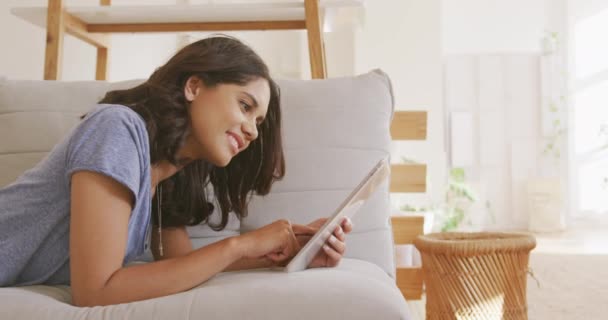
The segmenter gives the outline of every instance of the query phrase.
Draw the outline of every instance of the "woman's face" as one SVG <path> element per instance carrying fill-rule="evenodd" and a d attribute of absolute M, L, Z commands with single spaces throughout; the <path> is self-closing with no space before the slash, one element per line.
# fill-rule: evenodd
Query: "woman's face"
<path fill-rule="evenodd" d="M 204 159 L 213 164 L 220 167 L 226 166 L 234 156 L 248 147 L 250 143 L 258 137 L 258 125 L 263 121 L 267 114 L 270 97 L 270 88 L 267 80 L 263 78 L 257 78 L 243 86 L 235 84 L 219 84 L 213 87 L 206 87 L 200 79 L 194 76 L 189 78 L 185 87 L 185 97 L 192 103 L 189 110 L 192 130 L 181 155 L 191 159 Z"/>

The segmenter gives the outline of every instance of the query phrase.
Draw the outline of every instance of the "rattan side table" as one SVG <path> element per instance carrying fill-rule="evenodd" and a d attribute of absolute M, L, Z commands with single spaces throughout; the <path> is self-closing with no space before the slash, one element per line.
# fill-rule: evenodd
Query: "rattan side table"
<path fill-rule="evenodd" d="M 527 319 L 527 309 L 526 292 L 529 256 L 530 251 L 537 245 L 533 235 L 522 233 L 482 232 L 468 233 L 437 233 L 420 236 L 413 242 L 422 256 L 423 274 L 426 290 L 426 319 Z"/>

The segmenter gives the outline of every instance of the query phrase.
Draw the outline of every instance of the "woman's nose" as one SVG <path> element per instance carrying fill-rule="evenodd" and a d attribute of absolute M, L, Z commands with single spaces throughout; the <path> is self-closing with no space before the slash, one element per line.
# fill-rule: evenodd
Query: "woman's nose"
<path fill-rule="evenodd" d="M 258 135 L 257 125 L 253 122 L 252 122 L 249 121 L 244 123 L 243 128 L 245 130 L 243 130 L 246 135 L 248 139 L 252 141 L 256 139 Z"/>

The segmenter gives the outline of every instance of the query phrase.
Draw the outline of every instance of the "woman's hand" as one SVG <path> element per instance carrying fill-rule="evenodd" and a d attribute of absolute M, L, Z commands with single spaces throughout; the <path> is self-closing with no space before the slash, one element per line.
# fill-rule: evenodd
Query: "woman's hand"
<path fill-rule="evenodd" d="M 333 233 L 319 252 L 311 262 L 308 268 L 327 267 L 334 267 L 338 265 L 342 258 L 346 250 L 345 235 L 351 232 L 353 228 L 351 220 L 347 218 L 345 218 L 340 226 L 337 226 Z M 292 226 L 300 248 L 304 246 L 327 220 L 327 218 L 321 218 L 305 226 L 295 224 Z"/>
<path fill-rule="evenodd" d="M 267 258 L 274 264 L 284 266 L 301 248 L 295 235 L 295 232 L 302 233 L 309 233 L 314 232 L 314 228 L 307 226 L 292 225 L 289 221 L 282 219 L 260 228 L 244 234 L 238 237 L 239 241 L 239 246 L 241 250 L 243 258 L 255 259 L 260 258 Z"/>

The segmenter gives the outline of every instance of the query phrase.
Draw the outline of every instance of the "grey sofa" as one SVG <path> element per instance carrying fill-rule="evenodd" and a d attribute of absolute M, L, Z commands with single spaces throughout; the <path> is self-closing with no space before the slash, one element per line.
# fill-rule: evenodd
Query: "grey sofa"
<path fill-rule="evenodd" d="M 106 307 L 80 308 L 72 306 L 70 288 L 66 286 L 37 286 L 0 289 L 0 319 L 318 319 L 410 319 L 406 302 L 395 284 L 395 269 L 387 182 L 353 219 L 355 228 L 347 238 L 347 254 L 338 267 L 308 270 L 290 274 L 264 269 L 221 273 L 192 290 L 174 295 L 149 300 Z M 193 242 L 198 247 L 257 228 L 280 218 L 286 218 L 295 223 L 307 223 L 330 214 L 377 160 L 389 153 L 390 136 L 389 127 L 393 112 L 393 98 L 389 79 L 383 72 L 376 70 L 360 76 L 321 80 L 279 80 L 282 96 L 287 173 L 284 180 L 274 185 L 271 194 L 265 197 L 254 197 L 248 217 L 241 222 L 233 218 L 225 230 L 216 233 L 204 225 L 188 228 Z M 137 81 L 114 83 L 90 81 L 79 82 L 15 81 L 4 79 L 0 81 L 0 187 L 7 185 L 25 170 L 32 167 L 79 121 L 78 117 L 94 105 L 108 89 L 133 86 Z"/>

